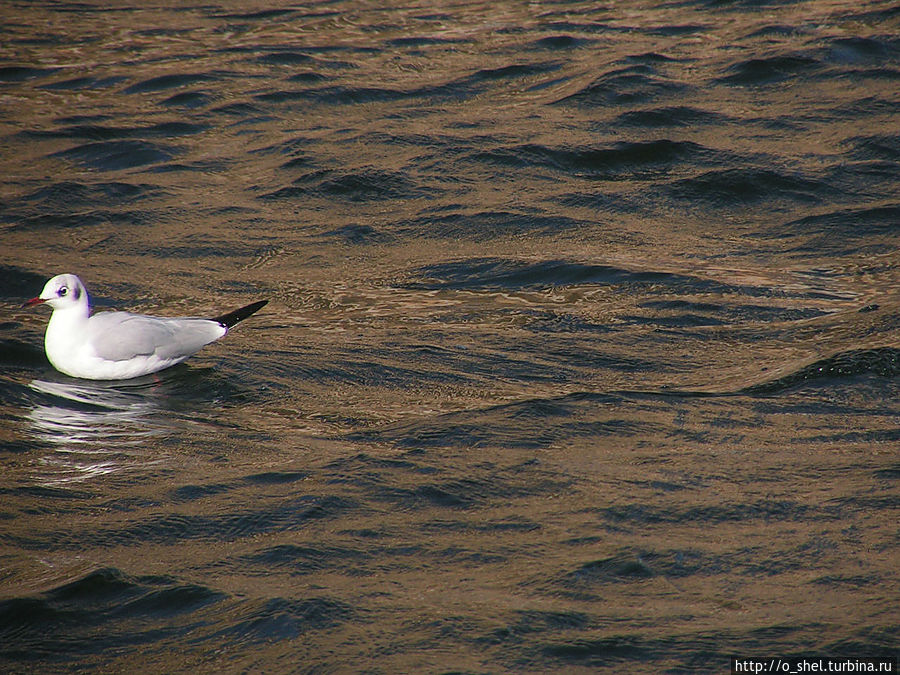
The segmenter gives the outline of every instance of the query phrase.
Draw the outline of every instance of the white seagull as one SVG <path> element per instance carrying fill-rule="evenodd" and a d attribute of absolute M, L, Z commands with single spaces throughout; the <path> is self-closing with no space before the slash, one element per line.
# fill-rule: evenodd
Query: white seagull
<path fill-rule="evenodd" d="M 80 279 L 72 274 L 62 274 L 49 279 L 39 296 L 26 302 L 23 308 L 45 303 L 54 308 L 45 335 L 45 350 L 50 363 L 59 371 L 73 377 L 96 380 L 117 380 L 134 378 L 167 368 L 183 361 L 206 345 L 224 336 L 231 327 L 256 312 L 266 304 L 268 300 L 262 300 L 215 318 L 168 318 L 114 311 L 102 312 L 92 315 L 87 291 Z"/>

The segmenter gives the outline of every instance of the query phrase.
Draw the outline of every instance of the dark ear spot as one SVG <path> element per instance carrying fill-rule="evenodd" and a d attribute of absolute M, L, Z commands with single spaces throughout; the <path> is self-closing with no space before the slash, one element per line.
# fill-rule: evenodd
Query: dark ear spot
<path fill-rule="evenodd" d="M 77 286 L 76 286 L 74 290 L 74 296 L 75 300 L 79 300 L 81 296 L 81 288 Z"/>

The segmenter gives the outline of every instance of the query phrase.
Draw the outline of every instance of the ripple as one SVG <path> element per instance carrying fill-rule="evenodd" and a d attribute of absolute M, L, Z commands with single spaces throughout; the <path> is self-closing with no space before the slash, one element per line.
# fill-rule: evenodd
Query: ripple
<path fill-rule="evenodd" d="M 743 392 L 754 394 L 774 394 L 813 382 L 821 382 L 823 386 L 836 380 L 854 377 L 865 374 L 872 374 L 883 377 L 894 377 L 900 375 L 900 350 L 888 347 L 871 349 L 855 350 L 844 352 L 819 360 L 797 371 L 767 382 L 745 388 Z"/>
<path fill-rule="evenodd" d="M 671 326 L 730 325 L 744 325 L 752 323 L 790 322 L 801 321 L 825 315 L 826 311 L 814 308 L 778 307 L 761 305 L 722 303 L 708 303 L 677 299 L 675 300 L 651 300 L 640 303 L 638 307 L 653 310 L 653 315 L 642 319 L 649 324 L 659 324 Z"/>
<path fill-rule="evenodd" d="M 147 633 L 146 624 L 193 612 L 222 602 L 226 596 L 205 586 L 182 583 L 171 577 L 142 576 L 132 577 L 112 567 L 98 570 L 39 595 L 18 597 L 0 602 L 0 654 L 27 662 L 64 661 L 67 654 L 90 653 L 96 650 L 96 638 L 102 633 L 102 642 L 108 646 L 111 639 L 120 645 L 136 646 L 175 630 L 154 628 Z"/>
<path fill-rule="evenodd" d="M 148 184 L 135 184 L 115 181 L 111 182 L 85 183 L 70 181 L 62 181 L 49 184 L 23 196 L 23 200 L 40 203 L 43 207 L 84 206 L 102 206 L 112 202 L 125 204 L 161 194 L 161 190 L 156 186 Z"/>
<path fill-rule="evenodd" d="M 301 64 L 305 65 L 314 60 L 314 57 L 306 53 L 295 51 L 277 51 L 258 56 L 256 59 L 259 63 L 270 65 L 283 65 L 292 66 Z"/>
<path fill-rule="evenodd" d="M 482 68 L 471 74 L 440 84 L 431 84 L 405 89 L 388 87 L 336 85 L 301 89 L 272 91 L 255 95 L 255 100 L 273 103 L 285 103 L 308 100 L 327 105 L 352 105 L 422 100 L 433 101 L 463 101 L 485 91 L 496 82 L 532 77 L 559 70 L 560 64 L 540 62 L 527 64 L 514 64 L 492 68 Z"/>
<path fill-rule="evenodd" d="M 161 104 L 166 106 L 189 109 L 201 108 L 207 106 L 213 101 L 215 97 L 205 92 L 199 91 L 192 91 L 190 92 L 184 92 L 176 94 L 162 101 Z"/>
<path fill-rule="evenodd" d="M 629 126 L 652 128 L 667 127 L 693 127 L 706 124 L 721 124 L 729 120 L 724 115 L 710 112 L 690 106 L 669 106 L 664 107 L 630 111 L 621 114 L 617 119 L 618 123 Z"/>
<path fill-rule="evenodd" d="M 19 83 L 30 80 L 37 79 L 51 75 L 59 70 L 58 68 L 45 68 L 26 66 L 0 66 L 0 82 L 7 83 Z"/>
<path fill-rule="evenodd" d="M 670 37 L 676 37 L 709 32 L 710 26 L 703 24 L 683 23 L 685 24 L 669 24 L 650 27 L 643 30 L 650 35 L 656 35 Z"/>
<path fill-rule="evenodd" d="M 393 89 L 376 87 L 362 87 L 331 86 L 311 89 L 281 90 L 254 95 L 255 100 L 270 103 L 286 103 L 309 100 L 332 105 L 339 104 L 350 105 L 370 103 L 381 103 L 392 102 L 417 96 L 416 93 Z"/>
<path fill-rule="evenodd" d="M 851 155 L 857 159 L 866 160 L 885 160 L 896 163 L 900 161 L 900 135 L 877 134 L 870 136 L 860 136 L 847 139 L 844 144 L 849 146 Z"/>
<path fill-rule="evenodd" d="M 413 198 L 427 193 L 403 173 L 380 170 L 372 168 L 354 172 L 341 173 L 330 171 L 315 171 L 296 179 L 292 185 L 263 195 L 259 198 L 266 200 L 291 200 L 314 196 L 337 198 L 354 202 L 374 201 Z"/>
<path fill-rule="evenodd" d="M 541 648 L 541 652 L 545 656 L 570 664 L 606 665 L 624 660 L 648 662 L 654 653 L 653 645 L 631 635 L 618 635 L 591 640 L 585 639 L 579 639 L 547 645 Z"/>
<path fill-rule="evenodd" d="M 839 64 L 864 64 L 890 62 L 900 60 L 900 41 L 894 36 L 862 37 L 854 36 L 832 39 L 825 49 L 827 61 Z"/>
<path fill-rule="evenodd" d="M 177 502 L 192 502 L 243 489 L 248 487 L 253 488 L 287 485 L 305 480 L 310 476 L 305 472 L 283 471 L 274 471 L 245 476 L 241 479 L 227 483 L 195 484 L 181 486 L 171 492 L 170 497 Z"/>
<path fill-rule="evenodd" d="M 0 363 L 9 368 L 34 368 L 47 365 L 47 361 L 43 351 L 31 342 L 25 342 L 8 338 L 0 338 Z M 39 288 L 41 284 L 35 283 L 34 288 Z M 5 386 L 0 387 L 0 391 L 7 390 Z M 26 297 L 24 293 L 21 297 Z M 15 387 L 10 386 L 10 390 Z"/>
<path fill-rule="evenodd" d="M 615 285 L 622 287 L 649 285 L 663 285 L 683 293 L 739 293 L 764 296 L 773 294 L 769 288 L 749 286 L 732 286 L 709 280 L 682 274 L 647 270 L 629 270 L 612 266 L 589 264 L 560 260 L 533 262 L 494 258 L 479 258 L 427 266 L 418 270 L 417 275 L 429 280 L 410 282 L 407 287 L 426 289 L 486 290 L 495 289 L 537 289 L 589 284 Z"/>
<path fill-rule="evenodd" d="M 347 225 L 332 231 L 326 232 L 323 236 L 335 239 L 351 245 L 368 245 L 389 243 L 394 241 L 394 237 L 375 228 L 369 225 Z"/>
<path fill-rule="evenodd" d="M 734 204 L 748 204 L 776 199 L 784 199 L 812 203 L 839 193 L 837 189 L 825 182 L 771 169 L 753 168 L 728 168 L 709 171 L 691 178 L 682 179 L 669 184 L 667 191 L 678 199 L 695 202 L 703 202 L 718 206 L 730 206 Z"/>
<path fill-rule="evenodd" d="M 148 138 L 155 137 L 167 138 L 194 135 L 207 130 L 210 126 L 205 124 L 177 121 L 171 121 L 148 126 L 132 126 L 118 127 L 95 124 L 76 124 L 56 129 L 24 132 L 29 136 L 39 138 L 83 138 L 98 141 L 106 141 L 112 139 Z"/>
<path fill-rule="evenodd" d="M 827 234 L 833 237 L 863 238 L 868 236 L 886 234 L 895 231 L 896 223 L 900 221 L 900 204 L 888 204 L 888 205 L 865 208 L 838 209 L 830 212 L 806 216 L 779 226 L 777 230 L 785 236 L 814 233 L 819 234 Z"/>
<path fill-rule="evenodd" d="M 559 65 L 555 63 L 533 63 L 531 64 L 514 64 L 492 68 L 480 69 L 470 76 L 457 81 L 459 84 L 466 85 L 479 82 L 520 78 L 533 76 L 555 71 L 559 69 Z"/>
<path fill-rule="evenodd" d="M 590 44 L 587 40 L 566 34 L 561 34 L 541 38 L 532 43 L 534 48 L 553 50 L 565 50 L 578 48 Z"/>
<path fill-rule="evenodd" d="M 263 21 L 277 18 L 281 18 L 297 14 L 295 9 L 267 9 L 250 12 L 233 12 L 217 14 L 215 16 L 228 19 L 255 20 Z"/>
<path fill-rule="evenodd" d="M 468 239 L 480 242 L 495 237 L 513 234 L 542 233 L 553 234 L 588 226 L 594 224 L 566 216 L 511 212 L 505 211 L 482 211 L 469 213 L 454 213 L 438 216 L 428 215 L 398 222 L 393 229 L 399 234 L 415 237 L 434 237 L 452 239 Z"/>
<path fill-rule="evenodd" d="M 309 631 L 337 627 L 351 619 L 355 614 L 350 606 L 340 601 L 322 597 L 303 599 L 273 598 L 262 603 L 248 602 L 243 606 L 229 613 L 227 620 L 227 628 L 216 632 L 207 638 L 220 642 L 227 638 L 228 644 L 239 645 L 245 643 L 271 643 L 295 639 Z"/>
<path fill-rule="evenodd" d="M 118 85 L 125 81 L 127 78 L 117 76 L 101 77 L 92 77 L 88 76 L 84 77 L 73 78 L 41 85 L 41 88 L 53 91 L 65 91 L 94 90 L 110 88 Z"/>
<path fill-rule="evenodd" d="M 292 574 L 305 574 L 322 570 L 334 570 L 341 573 L 350 573 L 362 563 L 372 558 L 372 554 L 361 550 L 344 547 L 322 545 L 316 546 L 305 546 L 285 544 L 262 549 L 252 554 L 240 557 L 236 562 L 239 568 L 255 568 L 267 574 L 271 570 L 285 570 Z"/>
<path fill-rule="evenodd" d="M 109 211 L 101 209 L 95 209 L 88 212 L 79 211 L 66 213 L 47 213 L 20 217 L 11 229 L 18 231 L 43 231 L 59 229 L 76 229 L 87 228 L 111 223 L 125 227 L 141 226 L 153 221 L 156 217 L 150 211 L 142 210 Z"/>
<path fill-rule="evenodd" d="M 553 399 L 535 399 L 442 414 L 415 421 L 354 433 L 353 438 L 389 443 L 406 448 L 457 447 L 473 448 L 488 447 L 513 448 L 533 448 L 548 447 L 568 439 L 612 436 L 629 437 L 652 430 L 652 424 L 628 420 L 603 407 L 596 408 L 595 415 L 584 408 L 591 403 L 597 406 L 613 404 L 620 401 L 619 397 L 612 395 L 577 394 Z M 444 493 L 443 487 L 433 486 L 438 496 Z M 562 376 L 557 367 L 555 378 L 559 380 Z M 502 362 L 498 367 L 498 372 L 504 373 Z M 526 375 L 518 374 L 519 378 L 526 379 Z"/>
<path fill-rule="evenodd" d="M 788 54 L 759 58 L 755 58 L 739 62 L 728 67 L 728 75 L 721 77 L 718 81 L 725 84 L 736 86 L 759 86 L 777 84 L 790 80 L 798 76 L 807 76 L 820 68 L 821 64 L 819 60 L 809 56 L 798 54 Z"/>
<path fill-rule="evenodd" d="M 55 152 L 52 156 L 60 157 L 86 167 L 104 171 L 115 171 L 168 162 L 181 153 L 179 149 L 166 145 L 138 140 L 117 140 L 83 144 L 63 151 Z"/>
<path fill-rule="evenodd" d="M 394 38 L 387 41 L 388 46 L 410 48 L 434 46 L 438 46 L 466 44 L 472 41 L 465 38 L 455 38 L 424 36 L 406 36 L 399 38 Z"/>
<path fill-rule="evenodd" d="M 635 503 L 627 506 L 612 506 L 601 509 L 602 517 L 612 523 L 619 525 L 642 526 L 657 523 L 700 522 L 709 524 L 727 522 L 747 522 L 756 520 L 773 521 L 784 520 L 798 522 L 815 517 L 830 520 L 837 520 L 841 516 L 833 509 L 811 507 L 795 500 L 773 500 L 763 499 L 752 502 L 726 502 L 711 506 L 697 506 L 677 509 L 659 508 Z"/>
<path fill-rule="evenodd" d="M 570 149 L 549 147 L 540 145 L 527 145 L 501 149 L 488 152 L 477 153 L 474 158 L 482 161 L 495 162 L 512 166 L 543 166 L 581 176 L 600 177 L 613 177 L 622 174 L 645 172 L 649 170 L 662 173 L 675 163 L 696 163 L 713 154 L 701 146 L 691 142 L 677 142 L 665 139 L 645 142 L 618 142 L 607 148 Z"/>
<path fill-rule="evenodd" d="M 124 89 L 124 94 L 135 94 L 157 92 L 189 86 L 199 83 L 216 81 L 221 78 L 204 73 L 182 73 L 180 74 L 169 74 L 150 78 L 134 84 Z"/>
<path fill-rule="evenodd" d="M 48 531 L 38 537 L 22 536 L 8 536 L 22 547 L 31 550 L 58 549 L 79 550 L 86 546 L 105 548 L 123 546 L 141 546 L 149 542 L 171 545 L 183 541 L 228 541 L 273 532 L 283 532 L 306 526 L 318 520 L 336 517 L 358 506 L 350 500 L 331 496 L 326 497 L 300 496 L 271 505 L 264 504 L 242 509 L 235 506 L 225 515 L 194 515 L 171 512 L 164 515 L 150 515 L 120 527 L 99 528 L 89 531 Z"/>
<path fill-rule="evenodd" d="M 596 79 L 589 85 L 557 101 L 557 103 L 573 103 L 577 105 L 593 107 L 609 105 L 621 105 L 643 103 L 677 95 L 685 95 L 689 85 L 661 76 L 653 66 L 645 64 L 637 64 L 613 70 Z"/>
<path fill-rule="evenodd" d="M 234 102 L 212 109 L 211 112 L 231 117 L 242 118 L 251 118 L 252 116 L 262 114 L 262 109 L 248 102 Z"/>

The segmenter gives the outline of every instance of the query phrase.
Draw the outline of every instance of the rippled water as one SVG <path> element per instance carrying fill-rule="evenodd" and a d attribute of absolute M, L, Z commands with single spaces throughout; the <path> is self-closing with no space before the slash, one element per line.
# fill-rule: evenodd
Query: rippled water
<path fill-rule="evenodd" d="M 732 655 L 897 655 L 898 479 L 900 475 L 900 314 L 897 236 L 900 229 L 900 12 L 892 2 L 788 2 L 482 3 L 449 4 L 336 2 L 283 5 L 161 3 L 139 9 L 104 3 L 6 3 L 0 19 L 0 295 L 5 317 L 0 325 L 0 661 L 5 672 L 724 672 Z M 52 371 L 41 350 L 46 313 L 16 308 L 63 270 L 81 275 L 98 306 L 172 315 L 214 315 L 263 297 L 270 305 L 185 365 L 144 380 L 107 384 L 73 380 Z"/>

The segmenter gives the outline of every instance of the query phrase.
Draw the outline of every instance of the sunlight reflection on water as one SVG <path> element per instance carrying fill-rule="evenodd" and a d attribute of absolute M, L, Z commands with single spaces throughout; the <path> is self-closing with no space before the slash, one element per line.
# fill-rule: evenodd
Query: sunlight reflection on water
<path fill-rule="evenodd" d="M 0 142 L 0 301 L 10 309 L 0 334 L 0 664 L 14 672 L 44 669 L 408 672 L 722 672 L 731 654 L 895 653 L 898 328 L 898 14 L 883 2 L 484 3 L 379 5 L 351 0 L 276 7 L 230 1 L 200 5 L 21 4 L 0 17 L 0 97 L 5 104 Z M 137 383 L 88 383 L 53 375 L 39 345 L 47 316 L 12 310 L 62 270 L 81 274 L 100 306 L 167 315 L 209 315 L 265 297 L 266 309 L 183 367 Z"/>

